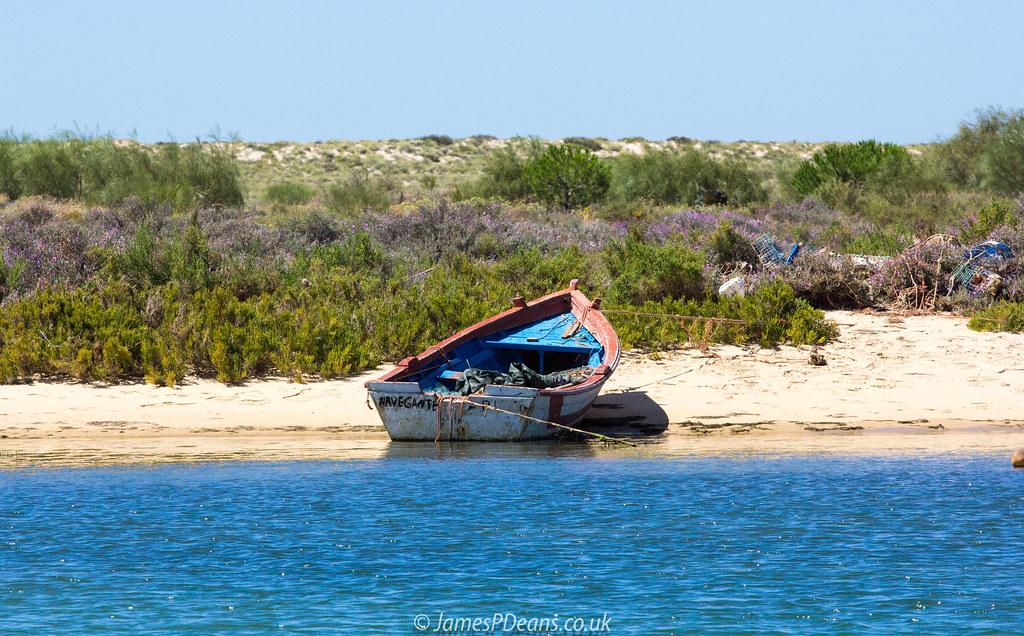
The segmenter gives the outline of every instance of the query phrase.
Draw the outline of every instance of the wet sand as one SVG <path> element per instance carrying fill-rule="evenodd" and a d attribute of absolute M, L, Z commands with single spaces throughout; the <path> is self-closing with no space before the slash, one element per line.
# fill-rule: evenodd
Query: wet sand
<path fill-rule="evenodd" d="M 713 347 L 711 351 L 685 350 L 653 357 L 629 352 L 583 424 L 606 434 L 638 435 L 639 449 L 600 444 L 478 445 L 390 444 L 362 384 L 385 369 L 340 381 L 295 384 L 279 378 L 232 387 L 197 378 L 173 389 L 137 384 L 109 386 L 44 382 L 0 387 L 0 467 L 69 466 L 196 461 L 366 458 L 505 452 L 631 456 L 681 456 L 723 453 L 750 454 L 835 453 L 845 454 L 1006 452 L 1024 443 L 1024 334 L 978 334 L 967 329 L 964 318 L 945 316 L 895 316 L 867 313 L 829 312 L 840 327 L 840 339 L 819 349 L 828 364 L 816 367 L 808 363 L 810 348 Z"/>

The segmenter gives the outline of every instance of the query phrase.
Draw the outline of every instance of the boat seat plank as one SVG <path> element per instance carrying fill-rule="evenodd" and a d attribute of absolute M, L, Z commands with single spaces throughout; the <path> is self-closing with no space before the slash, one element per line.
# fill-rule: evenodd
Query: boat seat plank
<path fill-rule="evenodd" d="M 530 341 L 526 338 L 509 336 L 501 339 L 489 339 L 481 341 L 486 347 L 505 349 L 525 349 L 541 351 L 551 351 L 577 353 L 590 353 L 601 348 L 600 345 L 592 345 L 575 341 Z"/>

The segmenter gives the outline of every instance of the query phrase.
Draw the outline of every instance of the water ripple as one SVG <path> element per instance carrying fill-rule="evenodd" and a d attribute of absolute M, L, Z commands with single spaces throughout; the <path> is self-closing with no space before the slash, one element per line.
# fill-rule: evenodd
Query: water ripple
<path fill-rule="evenodd" d="M 967 457 L 599 459 L 582 456 L 460 456 L 365 461 L 228 464 L 10 472 L 0 474 L 0 612 L 4 633 L 317 633 L 410 633 L 415 614 L 476 617 L 511 611 L 522 617 L 610 615 L 613 633 L 886 631 L 1012 631 L 1024 614 L 1015 574 L 1020 529 L 1024 526 L 1020 473 L 1007 469 L 1005 458 Z"/>

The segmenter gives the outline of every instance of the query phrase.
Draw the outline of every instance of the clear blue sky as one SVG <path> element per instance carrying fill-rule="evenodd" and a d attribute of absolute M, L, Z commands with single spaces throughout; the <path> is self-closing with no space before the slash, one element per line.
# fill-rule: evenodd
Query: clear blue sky
<path fill-rule="evenodd" d="M 526 2 L 398 2 L 60 1 L 0 0 L 0 60 L 0 128 L 43 135 L 73 127 L 154 141 L 205 136 L 216 126 L 252 141 L 397 138 L 430 134 L 564 137 L 570 135 L 663 138 L 673 135 L 726 140 L 853 140 L 870 137 L 899 142 L 928 141 L 950 133 L 979 106 L 1024 107 L 1024 3 L 1015 0 L 850 2 L 830 1 L 585 2 L 581 0 Z"/>

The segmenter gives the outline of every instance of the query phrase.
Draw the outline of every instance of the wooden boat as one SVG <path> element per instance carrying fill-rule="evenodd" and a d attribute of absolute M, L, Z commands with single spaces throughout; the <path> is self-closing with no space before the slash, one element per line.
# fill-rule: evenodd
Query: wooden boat
<path fill-rule="evenodd" d="M 403 359 L 395 369 L 365 385 L 392 440 L 409 441 L 515 441 L 551 438 L 580 421 L 618 365 L 620 354 L 618 335 L 599 310 L 600 298 L 592 302 L 578 290 L 574 279 L 568 288 L 529 302 L 516 298 L 511 309 L 466 328 L 416 356 Z M 544 388 L 509 384 L 488 384 L 478 391 L 466 395 L 456 389 L 461 385 L 466 392 L 464 373 L 477 374 L 477 370 L 504 372 L 515 362 L 543 375 L 572 370 L 574 384 Z"/>

